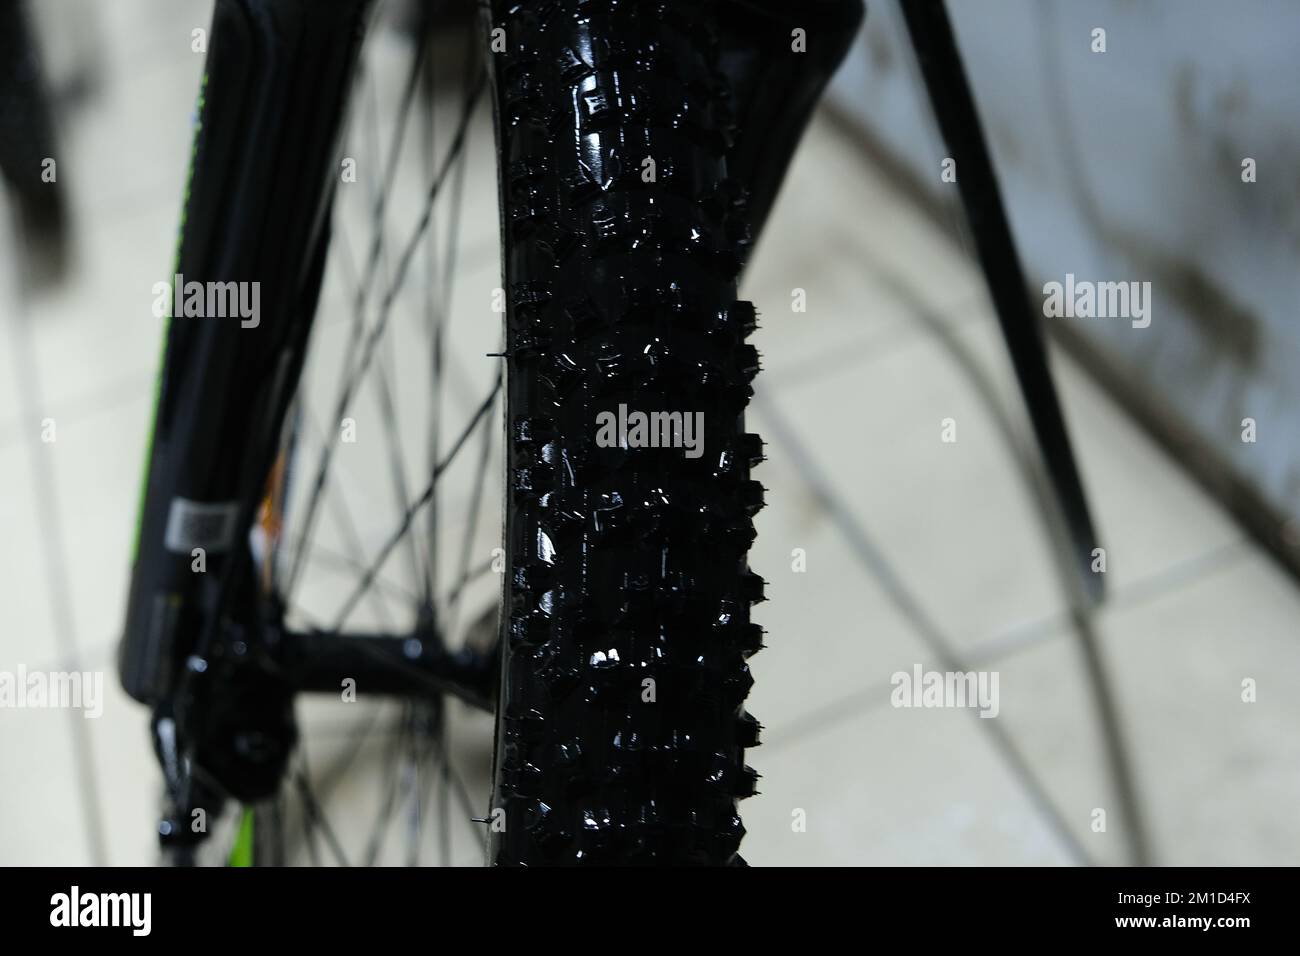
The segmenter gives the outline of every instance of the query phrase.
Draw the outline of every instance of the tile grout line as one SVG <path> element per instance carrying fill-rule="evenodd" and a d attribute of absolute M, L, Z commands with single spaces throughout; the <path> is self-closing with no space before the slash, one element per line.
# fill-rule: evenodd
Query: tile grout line
<path fill-rule="evenodd" d="M 1240 539 L 1149 575 L 1124 590 L 1115 593 L 1105 608 L 1131 610 L 1197 581 L 1204 573 L 1228 570 L 1248 554 L 1246 539 Z M 860 691 L 838 697 L 807 713 L 799 715 L 773 740 L 763 742 L 770 752 L 779 751 L 828 727 L 826 721 L 841 722 L 872 708 L 889 695 L 887 682 L 870 691 Z M 975 646 L 965 662 L 974 665 L 1001 664 L 1023 651 L 1063 635 L 1070 625 L 1069 614 L 1053 614 L 1008 630 Z M 1228 563 L 1211 568 L 1210 561 L 1227 556 Z"/>
<path fill-rule="evenodd" d="M 50 407 L 53 416 L 66 422 L 79 423 L 93 419 L 102 412 L 114 410 L 142 397 L 147 398 L 151 384 L 151 373 L 143 370 L 138 373 L 109 382 L 69 397 Z M 22 428 L 20 421 L 0 428 L 0 451 L 31 442 L 33 437 Z"/>
<path fill-rule="evenodd" d="M 907 620 L 946 670 L 966 671 L 947 638 L 902 580 L 831 485 L 824 473 L 783 417 L 765 397 L 756 394 L 753 400 L 777 442 L 785 447 L 814 497 L 836 521 L 836 526 L 858 560 L 879 582 L 895 607 Z M 1009 767 L 1051 829 L 1077 863 L 1088 864 L 1090 859 L 1052 802 L 1044 787 L 1006 732 L 992 721 L 980 720 Z"/>
<path fill-rule="evenodd" d="M 828 374 L 835 374 L 835 366 L 857 369 L 916 344 L 929 343 L 925 328 L 903 325 L 895 328 L 884 330 L 847 346 L 829 347 L 822 353 L 797 362 L 793 367 L 766 371 L 761 379 L 770 389 L 799 387 L 813 381 L 824 380 Z M 981 292 L 956 299 L 944 309 L 966 309 L 984 301 L 987 297 Z M 954 330 L 964 330 L 979 321 L 979 316 L 948 322 Z"/>
<path fill-rule="evenodd" d="M 1097 610 L 1104 612 L 1137 608 L 1160 597 L 1170 594 L 1210 573 L 1229 570 L 1250 552 L 1251 542 L 1242 536 L 1229 542 L 1176 562 L 1134 582 L 1126 588 L 1111 595 Z M 1002 661 L 1049 638 L 1054 630 L 1070 628 L 1072 618 L 1068 612 L 1046 616 L 1003 632 L 977 644 L 971 651 L 970 663 Z M 1212 562 L 1220 560 L 1226 562 L 1212 567 Z"/>
<path fill-rule="evenodd" d="M 54 626 L 54 638 L 65 667 L 72 666 L 80 658 L 71 607 L 72 594 L 64 549 L 63 526 L 58 506 L 54 470 L 47 456 L 47 449 L 33 448 L 27 446 L 35 486 L 36 510 L 45 529 L 41 544 L 46 566 L 47 589 Z M 79 798 L 92 865 L 101 866 L 107 863 L 106 840 L 98 806 L 94 801 L 99 791 L 88 727 L 75 709 L 68 708 L 76 770 L 79 781 Z M 24 298 L 24 291 L 19 287 L 15 322 L 11 323 L 16 341 L 12 352 L 19 388 L 21 414 L 25 420 L 37 422 L 41 403 L 41 385 L 28 324 L 30 317 Z"/>

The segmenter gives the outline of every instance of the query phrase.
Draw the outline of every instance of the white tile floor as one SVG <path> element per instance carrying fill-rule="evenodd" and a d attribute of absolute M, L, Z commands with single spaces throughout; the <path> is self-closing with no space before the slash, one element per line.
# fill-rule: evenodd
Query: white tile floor
<path fill-rule="evenodd" d="M 769 579 L 769 601 L 758 609 L 770 646 L 755 659 L 751 710 L 766 724 L 765 745 L 751 753 L 763 793 L 746 804 L 746 857 L 755 864 L 1063 864 L 1126 859 L 1125 826 L 1112 793 L 1064 598 L 1039 518 L 979 382 L 990 381 L 1006 418 L 1023 434 L 1016 394 L 979 275 L 947 234 L 908 205 L 823 116 L 810 129 L 746 282 L 763 316 L 757 342 L 765 357 L 751 424 L 768 442 L 769 459 L 756 474 L 769 489 L 752 565 Z M 160 325 L 149 313 L 150 287 L 170 262 L 199 58 L 188 50 L 189 30 L 206 24 L 208 3 L 127 1 L 97 6 L 107 71 L 95 101 L 66 120 L 63 171 L 74 193 L 80 255 L 66 288 L 3 312 L 0 407 L 0 670 L 64 666 L 56 615 L 66 608 L 76 667 L 106 671 L 107 700 L 102 718 L 84 722 L 94 782 L 78 771 L 77 717 L 53 711 L 0 710 L 0 751 L 7 767 L 0 793 L 0 863 L 88 862 L 97 856 L 84 807 L 100 822 L 106 863 L 150 862 L 156 780 L 143 711 L 113 687 L 112 652 L 120 624 Z M 1098 617 L 1159 863 L 1300 863 L 1300 698 L 1300 591 L 1062 354 L 1053 355 L 1108 557 L 1109 601 Z M 448 422 L 463 421 L 477 400 L 499 332 L 488 294 L 498 283 L 489 129 L 482 114 L 473 135 L 482 162 L 470 167 L 455 296 Z M 941 667 L 936 638 L 960 658 L 1000 674 L 999 717 L 890 707 L 890 674 L 913 666 Z M 371 482 L 385 447 L 373 396 L 362 396 L 355 413 L 363 434 L 339 461 L 363 553 L 372 553 L 392 525 L 389 486 Z M 455 709 L 453 755 L 478 804 L 486 782 L 490 721 Z M 326 285 L 319 343 L 325 376 L 333 375 L 346 337 L 347 286 L 334 274 Z M 368 820 L 382 741 L 376 737 L 338 797 L 348 820 Z M 329 753 L 338 706 L 316 701 L 308 707 L 312 756 Z M 453 479 L 444 511 L 451 530 L 464 523 L 471 471 Z M 492 516 L 481 524 L 474 552 L 486 557 L 500 528 Z M 476 863 L 478 845 L 459 827 L 453 861 Z M 390 231 L 401 237 L 418 210 L 414 201 L 395 207 Z M 339 582 L 322 573 L 311 598 L 337 603 Z M 1008 760 L 1008 741 L 1030 767 L 1037 789 Z M 467 613 L 488 606 L 493 581 L 467 601 Z M 421 397 L 421 382 L 397 378 L 399 396 Z M 68 590 L 61 591 L 48 561 L 61 554 Z M 1258 681 L 1258 702 L 1241 702 L 1242 679 Z M 414 442 L 423 422 L 404 415 L 399 429 Z M 958 442 L 940 441 L 942 419 L 957 421 Z M 1107 832 L 1092 831 L 1094 807 L 1109 810 Z M 41 442 L 43 418 L 56 419 L 57 441 Z M 791 312 L 795 288 L 806 290 L 807 312 Z M 793 549 L 804 549 L 806 571 L 793 571 Z M 23 362 L 40 395 L 24 392 Z M 485 500 L 498 500 L 496 468 Z M 31 334 L 30 360 L 17 323 Z M 16 279 L 5 274 L 7 306 Z"/>

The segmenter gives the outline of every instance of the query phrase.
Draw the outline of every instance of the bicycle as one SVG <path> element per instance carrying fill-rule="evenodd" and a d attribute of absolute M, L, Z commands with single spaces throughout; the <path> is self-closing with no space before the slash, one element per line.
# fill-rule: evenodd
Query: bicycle
<path fill-rule="evenodd" d="M 492 795 L 481 818 L 494 864 L 736 863 L 743 830 L 737 800 L 753 794 L 757 777 L 743 752 L 759 743 L 759 723 L 743 710 L 750 682 L 746 659 L 763 644 L 749 607 L 763 599 L 764 580 L 747 568 L 753 516 L 762 507 L 762 487 L 749 477 L 763 443 L 742 426 L 758 352 L 747 340 L 757 325 L 736 285 L 812 106 L 842 56 L 863 13 L 859 0 L 816 0 L 797 10 L 774 2 L 494 2 L 481 8 L 455 132 L 430 181 L 414 237 L 402 247 L 371 323 L 364 314 L 386 272 L 382 238 L 407 112 L 431 81 L 423 6 L 396 131 L 372 210 L 377 227 L 352 301 L 354 315 L 328 429 L 343 422 L 343 439 L 323 442 L 316 460 L 303 462 L 302 443 L 313 428 L 300 389 L 331 242 L 331 208 L 348 169 L 337 153 L 372 0 L 215 0 L 170 305 L 119 671 L 128 694 L 152 708 L 151 728 L 168 795 L 159 836 L 168 858 L 183 865 L 202 861 L 223 805 L 245 808 L 228 818 L 227 863 L 287 863 L 299 814 L 308 853 L 322 834 L 338 862 L 347 860 L 304 768 L 293 766 L 299 738 L 294 697 L 310 692 L 405 699 L 399 745 L 413 758 L 445 749 L 446 700 L 496 710 Z M 407 488 L 401 440 L 391 444 L 393 489 L 405 505 L 398 527 L 360 575 L 330 624 L 295 625 L 295 597 L 341 441 L 346 441 L 346 421 L 365 372 L 381 371 L 383 334 L 434 205 L 462 164 L 474 104 L 490 98 L 498 155 L 505 339 L 490 389 L 441 455 L 437 411 L 423 491 Z M 504 398 L 505 518 L 499 627 L 485 620 L 458 647 L 457 601 L 472 575 L 467 561 L 448 594 L 436 593 L 437 549 L 416 544 L 414 529 L 425 508 L 437 533 L 437 484 L 476 434 L 486 436 L 498 397 Z M 383 563 L 401 549 L 418 571 L 414 621 L 361 633 L 343 629 L 384 580 Z M 643 448 L 631 435 L 597 440 L 596 417 L 621 408 L 700 421 L 703 453 L 683 455 L 680 428 L 663 419 L 663 446 Z M 431 395 L 437 405 L 444 360 L 440 308 L 429 308 Z M 392 393 L 387 382 L 376 386 L 392 422 Z M 282 792 L 288 783 L 302 807 L 292 812 Z"/>
<path fill-rule="evenodd" d="M 449 765 L 447 700 L 495 712 L 491 797 L 481 818 L 493 864 L 660 863 L 743 865 L 738 801 L 755 793 L 758 774 L 744 763 L 762 728 L 743 708 L 764 629 L 749 616 L 766 587 L 746 561 L 764 491 L 749 471 L 763 459 L 763 442 L 743 426 L 758 362 L 755 306 L 736 289 L 810 113 L 864 16 L 860 0 L 811 0 L 793 13 L 771 0 L 545 0 L 483 4 L 466 68 L 455 128 L 389 279 L 383 236 L 410 106 L 435 85 L 426 46 L 438 5 L 417 7 L 414 44 L 390 149 L 368 208 L 374 233 L 349 299 L 353 315 L 327 428 L 311 417 L 302 391 L 331 238 L 334 198 L 357 162 L 336 152 L 372 0 L 217 0 L 177 259 L 174 302 L 168 327 L 119 672 L 128 694 L 152 707 L 154 743 L 167 786 L 161 845 L 174 863 L 197 863 L 224 804 L 242 803 L 223 859 L 238 864 L 320 860 L 319 834 L 338 863 L 348 857 L 323 812 L 300 745 L 294 702 L 299 693 L 389 695 L 405 701 L 388 757 L 405 751 L 410 863 L 418 859 L 424 806 L 418 795 L 427 760 L 437 757 L 443 797 L 472 819 L 474 802 Z M 505 322 L 491 386 L 441 453 L 445 324 L 450 298 L 423 290 L 432 405 L 426 470 L 407 468 L 382 344 L 395 303 L 445 186 L 466 176 L 464 153 L 475 105 L 485 92 L 492 104 L 504 284 L 492 293 Z M 1088 562 L 1096 537 L 977 115 L 941 1 L 909 0 L 902 8 L 943 135 L 963 172 L 958 185 L 1054 496 L 1056 536 L 1075 573 L 1079 607 L 1102 597 Z M 370 559 L 332 555 L 361 574 L 323 624 L 294 600 L 306 566 L 329 555 L 312 543 L 332 465 L 358 424 L 349 414 L 365 372 L 372 370 L 401 519 Z M 452 587 L 439 593 L 440 482 L 475 435 L 482 435 Z M 470 562 L 490 456 L 488 425 L 498 397 L 504 402 L 504 535 L 487 566 Z M 1096 647 L 1084 645 L 1122 799 L 1137 822 L 1131 778 Z M 494 569 L 502 574 L 499 605 L 461 627 L 464 593 Z M 376 862 L 401 794 L 394 784 L 380 800 L 364 860 Z M 380 591 L 409 597 L 414 621 L 395 628 Z M 387 578 L 384 566 L 399 549 L 406 554 L 414 592 Z M 308 481 L 296 486 L 304 439 L 324 434 Z M 347 509 L 339 512 L 347 552 L 360 550 Z M 343 630 L 372 601 L 376 627 Z M 356 748 L 335 762 L 331 786 L 348 777 Z M 455 243 L 450 241 L 437 277 L 455 275 Z M 460 225 L 454 184 L 448 239 Z M 426 513 L 426 542 L 412 533 Z M 289 810 L 286 783 L 302 806 Z M 420 151 L 432 156 L 432 126 Z"/>

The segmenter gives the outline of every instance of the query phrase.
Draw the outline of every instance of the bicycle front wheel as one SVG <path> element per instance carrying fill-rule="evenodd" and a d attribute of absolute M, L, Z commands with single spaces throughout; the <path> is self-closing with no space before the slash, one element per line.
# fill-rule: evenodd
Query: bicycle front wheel
<path fill-rule="evenodd" d="M 754 793 L 756 774 L 744 763 L 744 749 L 757 743 L 758 723 L 741 708 L 752 681 L 745 660 L 761 646 L 762 630 L 749 616 L 764 587 L 745 560 L 764 492 L 748 471 L 761 457 L 761 441 L 744 430 L 743 412 L 759 362 L 746 338 L 754 327 L 754 306 L 735 298 L 745 211 L 727 177 L 728 89 L 719 71 L 710 5 L 640 3 L 599 5 L 563 0 L 537 5 L 496 5 L 490 26 L 506 283 L 507 467 L 503 655 L 491 819 L 491 858 L 496 864 L 625 863 L 735 864 L 743 831 L 736 800 Z"/>

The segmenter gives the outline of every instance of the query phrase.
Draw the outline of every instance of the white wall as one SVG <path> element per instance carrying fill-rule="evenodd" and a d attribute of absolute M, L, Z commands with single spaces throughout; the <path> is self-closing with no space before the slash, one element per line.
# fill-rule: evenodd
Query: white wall
<path fill-rule="evenodd" d="M 1114 319 L 1065 319 L 1102 350 L 1106 361 L 1252 483 L 1275 508 L 1300 524 L 1300 3 L 1277 0 L 1095 0 L 950 0 L 948 5 L 992 150 L 1025 269 L 1035 284 L 1072 273 L 1080 279 L 1151 281 L 1154 316 L 1145 330 Z M 830 94 L 938 198 L 956 197 L 938 176 L 943 152 L 894 0 L 870 0 L 866 27 Z M 1241 419 L 1258 421 L 1258 442 L 1241 442 Z M 1257 182 L 1243 184 L 1241 162 L 1247 156 L 1257 161 Z M 1094 27 L 1106 29 L 1106 53 L 1090 50 Z"/>

